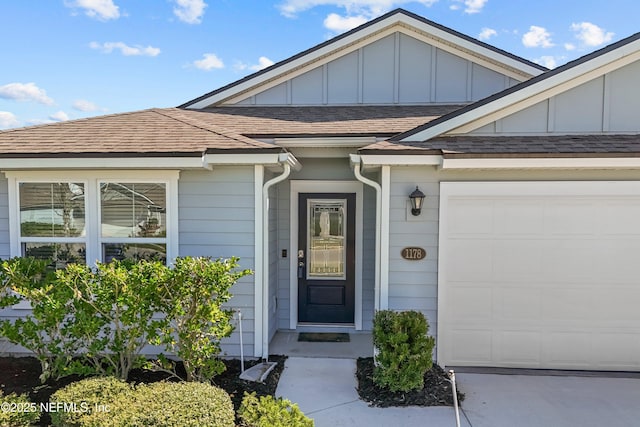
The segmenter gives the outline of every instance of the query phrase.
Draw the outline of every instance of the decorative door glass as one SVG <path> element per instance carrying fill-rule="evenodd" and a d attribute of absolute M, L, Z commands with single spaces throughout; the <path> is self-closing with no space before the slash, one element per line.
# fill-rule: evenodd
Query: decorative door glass
<path fill-rule="evenodd" d="M 345 246 L 346 226 L 345 216 L 346 200 L 323 200 L 308 200 L 308 228 L 309 235 L 307 240 L 308 244 L 307 252 L 308 258 L 307 279 L 320 279 L 344 280 L 346 256 Z"/>

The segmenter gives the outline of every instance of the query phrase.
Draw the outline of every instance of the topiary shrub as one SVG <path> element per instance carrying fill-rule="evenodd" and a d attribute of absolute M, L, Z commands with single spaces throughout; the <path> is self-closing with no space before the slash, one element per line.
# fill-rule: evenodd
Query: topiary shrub
<path fill-rule="evenodd" d="M 285 399 L 268 396 L 256 397 L 255 393 L 249 394 L 245 392 L 243 400 L 238 412 L 241 419 L 246 427 L 314 427 L 314 421 L 304 415 L 297 405 Z"/>
<path fill-rule="evenodd" d="M 427 320 L 422 313 L 415 311 L 394 312 L 386 310 L 376 312 L 373 323 L 373 343 L 377 350 L 376 363 L 373 379 L 378 386 L 395 391 L 407 391 L 424 388 L 424 375 L 433 366 L 432 353 L 435 343 L 435 339 L 427 334 L 429 327 Z"/>
<path fill-rule="evenodd" d="M 0 389 L 0 427 L 27 427 L 35 424 L 40 419 L 40 413 L 35 403 L 30 402 L 26 395 L 16 395 L 15 392 L 5 396 Z"/>
<path fill-rule="evenodd" d="M 110 410 L 115 400 L 120 399 L 130 398 L 133 393 L 132 386 L 124 381 L 113 377 L 97 377 L 85 379 L 72 383 L 65 387 L 55 392 L 51 397 L 50 402 L 59 402 L 70 406 L 65 410 L 50 413 L 53 426 L 82 426 L 91 425 L 91 415 L 97 411 L 105 411 Z"/>
<path fill-rule="evenodd" d="M 148 385 L 142 384 L 135 387 L 133 393 L 120 395 L 108 405 L 108 412 L 93 412 L 84 419 L 80 427 L 118 427 L 141 426 L 172 427 L 235 427 L 235 416 L 233 407 L 230 397 L 224 390 L 208 384 L 193 382 L 189 383 L 183 382 L 174 383 L 170 382 L 159 382 Z"/>

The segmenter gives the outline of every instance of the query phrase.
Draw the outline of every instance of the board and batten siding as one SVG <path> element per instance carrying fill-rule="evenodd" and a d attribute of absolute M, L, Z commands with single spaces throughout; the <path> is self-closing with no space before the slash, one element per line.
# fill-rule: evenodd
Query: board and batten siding
<path fill-rule="evenodd" d="M 242 100 L 236 105 L 320 105 L 365 104 L 463 103 L 475 101 L 517 84 L 516 80 L 440 49 L 400 32 L 396 32 L 295 77 Z"/>
<path fill-rule="evenodd" d="M 215 258 L 239 257 L 241 268 L 253 270 L 255 266 L 254 199 L 254 168 L 250 166 L 232 166 L 228 167 L 217 167 L 210 171 L 181 171 L 178 185 L 179 211 L 179 256 L 209 256 Z M 255 313 L 254 306 L 254 276 L 250 275 L 243 278 L 231 288 L 232 298 L 226 305 L 230 308 L 242 311 L 243 345 L 245 354 L 253 354 Z M 231 337 L 223 340 L 223 352 L 231 356 L 240 355 L 240 338 L 236 320 L 236 329 Z"/>
<path fill-rule="evenodd" d="M 640 87 L 637 83 L 637 77 L 640 73 L 640 60 L 542 101 L 522 110 L 474 130 L 470 134 L 478 135 L 528 133 L 532 134 L 563 133 L 620 133 L 640 131 L 640 121 L 637 114 L 640 109 Z"/>
<path fill-rule="evenodd" d="M 445 181 L 615 181 L 640 180 L 640 170 L 600 170 L 596 171 L 566 170 L 475 171 L 471 170 L 438 171 L 433 167 L 391 167 L 390 219 L 389 286 L 389 310 L 418 310 L 424 313 L 430 323 L 430 334 L 437 338 L 438 330 L 437 319 L 438 297 L 438 258 L 440 182 Z M 408 196 L 414 189 L 416 185 L 426 194 L 425 205 L 420 216 L 415 217 L 411 215 Z M 410 246 L 416 246 L 424 248 L 428 254 L 424 260 L 416 261 L 406 261 L 401 256 L 401 249 Z"/>

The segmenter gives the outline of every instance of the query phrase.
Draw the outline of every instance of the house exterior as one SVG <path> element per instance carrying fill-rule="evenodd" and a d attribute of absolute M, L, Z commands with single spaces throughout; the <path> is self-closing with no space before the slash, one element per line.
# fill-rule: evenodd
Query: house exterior
<path fill-rule="evenodd" d="M 276 330 L 369 332 L 376 309 L 419 310 L 426 314 L 437 342 L 437 360 L 440 365 L 613 370 L 640 370 L 640 262 L 640 85 L 640 33 L 551 71 L 400 9 L 259 72 L 174 108 L 146 110 L 0 132 L 0 258 L 29 255 L 53 257 L 59 263 L 156 256 L 169 260 L 178 256 L 240 257 L 242 266 L 255 272 L 235 285 L 230 306 L 243 311 L 244 353 L 265 358 Z M 413 215 L 408 195 L 418 187 L 426 196 L 420 215 Z M 224 344 L 228 355 L 240 354 L 238 332 Z M 4 316 L 22 316 L 28 308 L 17 306 L 0 313 Z"/>

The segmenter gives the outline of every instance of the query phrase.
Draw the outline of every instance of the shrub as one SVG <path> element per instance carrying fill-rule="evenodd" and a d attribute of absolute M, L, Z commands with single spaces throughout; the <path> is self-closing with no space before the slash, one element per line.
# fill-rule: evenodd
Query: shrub
<path fill-rule="evenodd" d="M 52 272 L 47 269 L 48 262 L 31 258 L 13 258 L 0 263 L 0 308 L 8 307 L 22 301 L 28 301 L 31 306 L 31 312 L 23 318 L 0 320 L 0 333 L 12 343 L 17 344 L 33 352 L 40 363 L 42 372 L 40 379 L 43 383 L 50 377 L 57 378 L 66 374 L 65 369 L 74 354 L 78 351 L 80 343 L 67 334 L 67 325 L 74 319 L 70 314 L 73 298 L 73 294 L 70 289 L 56 285 Z"/>
<path fill-rule="evenodd" d="M 435 339 L 427 334 L 429 326 L 427 321 L 422 313 L 415 311 L 395 312 L 386 310 L 377 312 L 374 317 L 373 342 L 378 352 L 376 356 L 376 364 L 373 379 L 376 384 L 392 391 L 406 391 L 424 388 L 424 375 L 432 366 L 432 353 L 435 343 Z"/>
<path fill-rule="evenodd" d="M 164 291 L 161 295 L 160 311 L 165 314 L 167 322 L 155 344 L 164 345 L 166 350 L 175 354 L 183 360 L 187 381 L 208 382 L 216 375 L 224 371 L 225 366 L 217 357 L 221 352 L 220 342 L 222 338 L 230 336 L 233 330 L 231 321 L 233 313 L 229 310 L 224 310 L 221 306 L 231 298 L 230 288 L 243 276 L 251 274 L 251 270 L 239 270 L 238 258 L 212 260 L 204 257 L 186 257 L 176 259 L 165 283 Z"/>
<path fill-rule="evenodd" d="M 246 391 L 239 411 L 239 416 L 247 427 L 314 427 L 314 421 L 304 415 L 297 405 L 285 399 L 268 396 L 256 397 L 255 393 L 248 394 Z"/>
<path fill-rule="evenodd" d="M 26 395 L 16 395 L 15 392 L 5 396 L 0 389 L 0 404 L 2 407 L 0 410 L 0 427 L 27 427 L 36 423 L 40 417 L 40 413 L 37 406 L 34 403 L 30 402 Z"/>
<path fill-rule="evenodd" d="M 81 380 L 73 383 L 55 392 L 51 397 L 50 401 L 68 404 L 75 404 L 77 411 L 71 411 L 51 412 L 52 425 L 57 426 L 65 426 L 88 425 L 96 408 L 110 408 L 116 399 L 125 399 L 133 394 L 132 386 L 120 379 L 112 377 L 97 377 Z"/>
<path fill-rule="evenodd" d="M 142 350 L 157 334 L 164 320 L 154 319 L 158 309 L 159 289 L 167 277 L 168 268 L 158 261 L 140 261 L 136 263 L 128 263 L 115 260 L 109 264 L 98 263 L 95 272 L 83 265 L 70 265 L 65 269 L 56 271 L 57 285 L 69 289 L 74 296 L 73 311 L 74 323 L 67 331 L 77 340 L 82 342 L 85 350 L 83 357 L 88 363 L 94 373 L 113 375 L 123 379 L 127 378 L 130 370 L 142 366 L 144 359 L 141 355 Z M 85 370 L 78 373 L 89 373 Z"/>
<path fill-rule="evenodd" d="M 190 383 L 180 382 L 181 383 L 161 382 L 148 385 L 142 384 L 136 387 L 133 394 L 118 396 L 109 407 L 109 412 L 95 412 L 87 417 L 82 427 L 118 427 L 141 426 L 174 427 L 234 427 L 235 423 L 234 409 L 230 397 L 224 390 L 208 384 L 194 382 Z"/>

